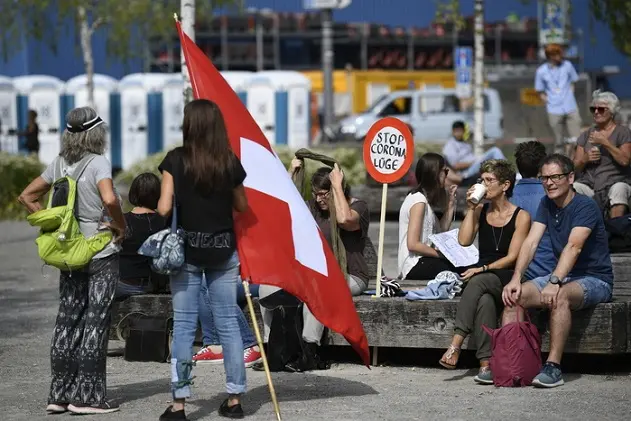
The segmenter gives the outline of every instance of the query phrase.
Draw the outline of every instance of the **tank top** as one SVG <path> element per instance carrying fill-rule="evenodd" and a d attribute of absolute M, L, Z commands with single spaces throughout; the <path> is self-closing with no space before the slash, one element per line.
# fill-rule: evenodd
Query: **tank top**
<path fill-rule="evenodd" d="M 487 214 L 489 205 L 487 202 L 484 206 L 480 215 L 479 228 L 479 265 L 487 265 L 495 261 L 507 256 L 510 244 L 515 231 L 517 215 L 521 211 L 521 207 L 517 207 L 508 223 L 501 227 L 493 227 L 487 221 Z"/>

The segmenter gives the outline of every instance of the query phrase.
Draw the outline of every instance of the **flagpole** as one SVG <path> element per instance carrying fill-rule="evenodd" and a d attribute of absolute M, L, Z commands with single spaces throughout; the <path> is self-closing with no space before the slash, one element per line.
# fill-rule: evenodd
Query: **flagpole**
<path fill-rule="evenodd" d="M 251 317 L 254 330 L 257 341 L 261 354 L 266 375 L 267 381 L 275 411 L 278 421 L 282 421 L 278 402 L 269 367 L 265 350 L 263 346 L 263 342 L 254 309 L 248 280 L 247 279 L 242 282 L 244 289 L 247 303 Z"/>

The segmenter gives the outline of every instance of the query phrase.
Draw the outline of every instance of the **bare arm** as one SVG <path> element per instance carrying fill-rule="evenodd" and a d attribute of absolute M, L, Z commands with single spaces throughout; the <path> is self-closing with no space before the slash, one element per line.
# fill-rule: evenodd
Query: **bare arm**
<path fill-rule="evenodd" d="M 522 209 L 517 216 L 515 231 L 511 240 L 507 256 L 504 257 L 488 265 L 488 269 L 509 269 L 515 266 L 522 244 L 527 237 L 531 226 L 531 219 L 529 213 L 523 210 Z"/>
<path fill-rule="evenodd" d="M 534 222 L 531 227 L 529 232 L 520 249 L 517 259 L 513 276 L 510 283 L 515 282 L 519 284 L 525 272 L 533 258 L 540 241 L 544 234 L 547 226 L 539 222 Z"/>
<path fill-rule="evenodd" d="M 459 229 L 458 236 L 458 241 L 460 245 L 466 247 L 471 245 L 474 241 L 479 229 L 479 222 L 480 216 L 483 206 L 482 204 L 478 204 L 474 209 L 469 208 L 461 225 Z"/>
<path fill-rule="evenodd" d="M 159 201 L 157 210 L 160 215 L 166 218 L 171 214 L 173 205 L 174 184 L 172 175 L 166 170 L 162 172 L 161 193 Z"/>
<path fill-rule="evenodd" d="M 248 208 L 248 203 L 243 184 L 237 186 L 233 191 L 233 201 L 234 199 L 233 207 L 236 211 L 241 212 L 245 212 Z"/>
<path fill-rule="evenodd" d="M 592 231 L 590 228 L 584 227 L 575 227 L 571 230 L 567 245 L 564 248 L 560 256 L 556 267 L 552 274 L 555 275 L 562 280 L 566 277 L 574 266 L 580 254 L 587 239 L 590 235 Z"/>
<path fill-rule="evenodd" d="M 332 193 L 334 197 L 335 210 L 336 214 L 336 221 L 339 227 L 347 231 L 356 231 L 360 229 L 360 216 L 358 212 L 352 210 L 344 194 L 342 186 L 332 183 Z"/>
<path fill-rule="evenodd" d="M 582 171 L 585 167 L 589 161 L 589 157 L 585 150 L 583 146 L 577 145 L 574 157 L 574 161 L 575 171 Z"/>
<path fill-rule="evenodd" d="M 426 203 L 416 203 L 410 210 L 410 217 L 407 233 L 407 247 L 410 252 L 414 252 L 422 256 L 433 257 L 439 257 L 439 253 L 436 250 L 420 241 L 423 231 L 423 225 Z"/>
<path fill-rule="evenodd" d="M 126 222 L 122 210 L 121 204 L 114 190 L 113 182 L 111 178 L 104 178 L 96 184 L 104 207 L 107 211 L 108 215 L 112 218 L 112 222 L 109 225 L 116 231 L 116 236 L 118 240 L 122 240 L 122 233 L 124 233 L 126 226 Z"/>
<path fill-rule="evenodd" d="M 18 197 L 18 201 L 26 208 L 29 213 L 33 213 L 43 209 L 39 201 L 50 189 L 51 185 L 46 182 L 40 175 L 30 183 Z"/>
<path fill-rule="evenodd" d="M 461 162 L 451 165 L 451 166 L 453 169 L 457 171 L 464 170 L 468 169 L 473 163 L 474 162 Z"/>
<path fill-rule="evenodd" d="M 631 160 L 631 143 L 626 143 L 617 148 L 611 141 L 606 141 L 602 146 L 607 149 L 614 160 L 620 165 L 624 167 L 629 167 Z"/>

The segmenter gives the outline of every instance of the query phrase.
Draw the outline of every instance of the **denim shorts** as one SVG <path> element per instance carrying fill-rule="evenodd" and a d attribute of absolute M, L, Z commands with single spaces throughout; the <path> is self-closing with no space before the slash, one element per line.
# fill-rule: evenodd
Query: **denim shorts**
<path fill-rule="evenodd" d="M 597 278 L 588 276 L 583 277 L 566 277 L 563 283 L 577 282 L 583 288 L 583 302 L 579 309 L 590 308 L 595 306 L 600 303 L 611 302 L 613 290 L 613 285 L 605 282 Z M 538 277 L 532 280 L 528 281 L 534 284 L 540 292 L 541 292 L 548 283 L 551 275 L 545 275 L 547 276 Z"/>

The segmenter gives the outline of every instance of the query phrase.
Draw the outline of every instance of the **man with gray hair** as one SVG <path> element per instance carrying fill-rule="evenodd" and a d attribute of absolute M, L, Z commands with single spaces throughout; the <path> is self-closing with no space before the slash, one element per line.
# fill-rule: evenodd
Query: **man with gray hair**
<path fill-rule="evenodd" d="M 616 95 L 610 92 L 597 90 L 593 92 L 590 110 L 592 114 L 594 125 L 579 136 L 574 161 L 575 168 L 582 174 L 573 185 L 577 192 L 594 198 L 602 210 L 608 210 L 611 218 L 622 216 L 629 212 L 631 197 L 631 131 L 628 127 L 616 124 L 615 119 L 620 110 L 620 104 Z"/>

